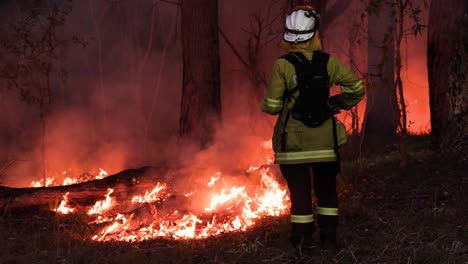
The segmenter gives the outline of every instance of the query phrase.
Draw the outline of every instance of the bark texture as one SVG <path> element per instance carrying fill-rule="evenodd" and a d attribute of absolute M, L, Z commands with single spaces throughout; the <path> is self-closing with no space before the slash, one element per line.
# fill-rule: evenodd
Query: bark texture
<path fill-rule="evenodd" d="M 468 127 L 468 83 L 467 79 L 468 75 L 468 1 L 464 0 L 453 0 L 449 1 L 439 0 L 431 0 L 429 24 L 428 29 L 428 49 L 427 53 L 428 65 L 431 123 L 432 129 L 432 137 L 435 144 L 442 149 L 449 150 L 466 147 L 467 143 Z"/>
<path fill-rule="evenodd" d="M 221 116 L 220 73 L 219 45 L 218 28 L 218 5 L 217 0 L 181 0 L 182 29 L 183 65 L 183 83 L 181 104 L 180 133 L 182 137 L 190 139 L 197 143 L 202 147 L 208 145 L 212 139 L 214 133 L 214 129 Z"/>
<path fill-rule="evenodd" d="M 395 136 L 399 118 L 399 113 L 395 88 L 394 83 L 394 53 L 395 27 L 394 20 L 392 16 L 392 5 L 381 0 L 378 9 L 368 15 L 368 69 L 370 76 L 367 92 L 367 97 L 365 123 L 365 136 L 371 141 L 371 145 L 382 141 L 382 139 L 387 139 Z M 371 146 L 373 149 L 379 146 Z"/>

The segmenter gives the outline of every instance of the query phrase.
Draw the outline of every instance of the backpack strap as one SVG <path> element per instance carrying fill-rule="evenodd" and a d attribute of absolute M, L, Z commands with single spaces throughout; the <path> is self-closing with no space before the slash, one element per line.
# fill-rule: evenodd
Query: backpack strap
<path fill-rule="evenodd" d="M 305 73 L 308 65 L 312 64 L 311 63 L 304 55 L 302 52 L 290 52 L 283 56 L 282 57 L 292 64 L 293 64 L 294 68 L 295 68 L 296 76 L 299 76 Z M 299 88 L 298 84 L 297 86 L 290 90 L 285 92 L 286 97 L 292 97 L 292 96 Z"/>
<path fill-rule="evenodd" d="M 296 77 L 297 75 L 299 80 L 300 76 L 309 74 L 318 75 L 328 75 L 327 66 L 330 55 L 326 53 L 319 51 L 314 51 L 311 62 L 310 62 L 302 52 L 290 52 L 280 57 L 285 59 L 295 67 Z M 287 97 L 291 97 L 299 88 L 298 84 L 297 86 L 290 90 L 285 92 Z"/>

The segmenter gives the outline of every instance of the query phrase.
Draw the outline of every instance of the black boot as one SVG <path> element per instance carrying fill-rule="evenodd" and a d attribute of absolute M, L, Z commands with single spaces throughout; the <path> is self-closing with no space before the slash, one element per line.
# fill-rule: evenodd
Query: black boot
<path fill-rule="evenodd" d="M 302 255 L 311 256 L 313 255 L 313 251 L 314 247 L 313 247 L 312 243 L 308 242 L 307 243 L 303 237 L 300 241 L 299 239 L 290 237 L 290 241 L 291 243 L 298 253 Z"/>
<path fill-rule="evenodd" d="M 321 249 L 326 251 L 335 252 L 339 249 L 337 241 L 336 233 L 335 229 L 334 231 L 327 231 L 325 230 L 320 232 L 320 243 Z"/>
<path fill-rule="evenodd" d="M 315 227 L 313 223 L 292 223 L 292 229 L 290 239 L 290 241 L 294 248 L 302 255 L 311 256 L 313 251 L 313 245 L 312 236 L 315 230 Z"/>

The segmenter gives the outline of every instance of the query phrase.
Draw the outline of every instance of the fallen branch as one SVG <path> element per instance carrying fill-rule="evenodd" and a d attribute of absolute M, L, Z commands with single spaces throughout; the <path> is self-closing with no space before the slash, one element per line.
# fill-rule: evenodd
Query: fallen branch
<path fill-rule="evenodd" d="M 153 189 L 157 183 L 163 181 L 168 169 L 164 168 L 142 167 L 144 168 L 126 170 L 99 180 L 94 180 L 77 184 L 62 186 L 31 188 L 15 188 L 0 186 L 0 209 L 5 210 L 8 208 L 16 208 L 36 206 L 44 206 L 54 202 L 60 201 L 67 192 L 70 200 L 81 205 L 89 205 L 94 203 L 100 199 L 101 201 L 111 187 L 114 190 L 113 195 L 118 199 L 124 199 L 138 193 Z"/>

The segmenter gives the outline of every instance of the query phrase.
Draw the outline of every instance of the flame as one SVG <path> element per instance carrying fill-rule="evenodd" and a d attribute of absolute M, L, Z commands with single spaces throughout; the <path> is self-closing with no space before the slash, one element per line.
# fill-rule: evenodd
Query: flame
<path fill-rule="evenodd" d="M 99 168 L 99 174 L 95 176 L 95 179 L 102 179 L 106 177 L 107 175 L 108 177 L 108 173 L 106 171 L 101 168 Z"/>
<path fill-rule="evenodd" d="M 211 193 L 209 203 L 205 210 L 211 215 L 196 215 L 190 212 L 185 214 L 180 214 L 177 210 L 164 216 L 159 216 L 148 225 L 136 228 L 131 231 L 135 221 L 135 215 L 125 216 L 119 215 L 106 227 L 101 230 L 93 239 L 99 241 L 126 241 L 131 242 L 152 239 L 159 237 L 166 237 L 176 239 L 200 239 L 229 232 L 238 231 L 244 231 L 255 224 L 255 220 L 265 216 L 278 216 L 286 212 L 288 207 L 287 202 L 286 190 L 280 188 L 279 183 L 273 179 L 269 172 L 268 168 L 261 170 L 261 187 L 252 193 L 249 193 L 246 186 L 233 186 L 227 191 L 223 189 L 217 193 Z M 161 189 L 159 183 L 155 191 L 149 192 L 154 199 Z M 141 197 L 137 196 L 132 198 L 132 201 L 142 201 Z"/>
<path fill-rule="evenodd" d="M 73 174 L 72 169 L 70 169 L 66 170 L 56 174 L 55 176 L 47 177 L 43 179 L 36 181 L 32 181 L 30 185 L 30 187 L 44 187 L 59 186 L 63 186 L 81 183 L 84 182 L 95 179 L 102 179 L 108 176 L 108 174 L 104 169 L 100 168 L 99 169 L 99 173 L 91 178 L 85 179 L 87 178 L 80 179 L 69 174 Z M 93 176 L 86 173 L 82 175 L 84 175 Z M 68 177 L 63 178 L 63 177 L 69 175 Z M 57 178 L 61 178 L 62 180 L 57 179 Z"/>
<path fill-rule="evenodd" d="M 214 187 L 214 186 L 216 182 L 217 181 L 219 180 L 221 173 L 222 172 L 217 172 L 217 176 L 212 176 L 210 182 L 206 185 L 210 188 Z"/>
<path fill-rule="evenodd" d="M 97 214 L 101 214 L 110 208 L 113 204 L 112 199 L 110 196 L 114 191 L 113 189 L 109 188 L 107 191 L 106 198 L 107 199 L 96 202 L 94 206 L 90 209 L 88 210 L 87 214 L 90 215 Z"/>
<path fill-rule="evenodd" d="M 286 213 L 289 207 L 289 199 L 286 188 L 282 187 L 275 178 L 268 165 L 272 163 L 271 155 L 265 159 L 258 159 L 268 162 L 260 166 L 252 166 L 247 170 L 248 180 L 223 174 L 219 171 L 206 177 L 202 175 L 189 184 L 185 184 L 179 191 L 182 195 L 184 201 L 194 201 L 200 210 L 196 213 L 188 208 L 174 208 L 184 204 L 172 202 L 171 208 L 171 199 L 179 196 L 171 194 L 172 189 L 162 182 L 157 182 L 154 187 L 147 189 L 144 193 L 132 195 L 127 201 L 111 196 L 113 189 L 108 189 L 104 200 L 96 202 L 93 206 L 72 208 L 68 207 L 68 194 L 64 195 L 64 199 L 58 208 L 53 210 L 59 213 L 75 213 L 80 210 L 85 210 L 90 218 L 89 225 L 99 224 L 101 228 L 90 239 L 98 241 L 117 241 L 134 242 L 154 239 L 159 237 L 174 239 L 201 239 L 230 232 L 244 231 L 253 226 L 262 218 L 268 216 L 278 216 Z M 126 214 L 118 211 L 117 204 L 131 205 Z M 261 145 L 271 151 L 271 142 L 266 142 Z M 100 175 L 106 175 L 104 170 L 100 169 Z"/>
<path fill-rule="evenodd" d="M 142 226 L 140 218 L 135 212 L 129 214 L 117 213 L 114 217 L 109 209 L 117 202 L 111 197 L 114 189 L 109 189 L 104 200 L 97 202 L 87 210 L 88 215 L 95 218 L 88 224 L 106 224 L 92 239 L 98 241 L 122 241 L 131 242 L 147 240 L 162 237 L 176 239 L 201 239 L 229 232 L 244 231 L 255 224 L 257 219 L 267 216 L 278 216 L 286 212 L 288 208 L 288 198 L 286 192 L 273 177 L 270 173 L 268 168 L 261 168 L 257 171 L 261 177 L 259 186 L 253 189 L 246 186 L 232 186 L 228 188 L 223 188 L 217 191 L 213 190 L 214 183 L 223 178 L 220 172 L 210 179 L 208 190 L 204 195 L 208 197 L 205 212 L 198 215 L 192 212 L 180 213 L 178 209 L 157 216 L 153 202 L 165 200 L 167 196 L 164 192 L 168 188 L 163 184 L 158 182 L 152 190 L 147 190 L 144 194 L 133 196 L 130 200 L 132 204 L 147 204 L 151 209 L 151 215 Z M 78 208 L 68 208 L 68 193 L 55 211 L 64 214 L 77 212 Z"/>
<path fill-rule="evenodd" d="M 41 187 L 44 185 L 39 181 L 32 181 L 30 185 L 32 187 Z"/>
<path fill-rule="evenodd" d="M 69 185 L 77 183 L 78 181 L 77 179 L 73 179 L 73 178 L 68 177 L 64 179 L 63 184 L 64 185 Z"/>
<path fill-rule="evenodd" d="M 63 200 L 60 203 L 58 207 L 52 210 L 60 214 L 67 214 L 72 213 L 77 209 L 69 207 L 68 204 L 69 203 L 68 198 L 69 193 L 68 192 L 63 196 Z"/>
<path fill-rule="evenodd" d="M 229 193 L 227 195 L 225 190 L 223 189 L 222 188 L 221 193 L 213 195 L 209 208 L 205 208 L 205 211 L 211 212 L 225 204 L 229 202 L 237 202 L 245 199 L 241 199 L 243 198 L 248 199 L 248 196 L 245 191 L 245 187 L 232 187 Z"/>
<path fill-rule="evenodd" d="M 133 197 L 131 201 L 133 203 L 148 203 L 158 201 L 158 193 L 166 187 L 159 184 L 161 183 L 158 182 L 156 187 L 150 192 L 146 191 L 146 193 L 142 196 L 138 195 Z"/>

